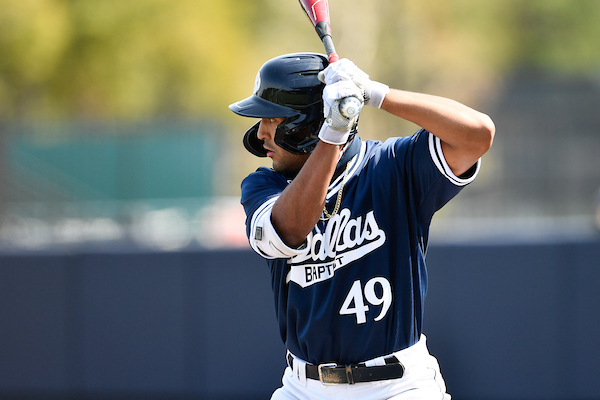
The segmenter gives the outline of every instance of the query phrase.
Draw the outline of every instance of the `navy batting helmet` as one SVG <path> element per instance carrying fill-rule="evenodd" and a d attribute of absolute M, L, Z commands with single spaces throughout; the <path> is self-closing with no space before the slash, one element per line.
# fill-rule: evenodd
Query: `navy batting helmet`
<path fill-rule="evenodd" d="M 273 118 L 286 117 L 285 121 L 278 125 L 274 140 L 277 145 L 289 152 L 295 154 L 307 154 L 313 151 L 318 141 L 318 134 L 324 120 L 322 95 L 325 84 L 318 80 L 317 74 L 328 66 L 328 60 L 325 55 L 314 53 L 295 53 L 277 57 L 266 62 L 259 70 L 256 79 L 253 95 L 229 106 L 232 111 L 239 115 L 257 118 Z M 263 141 L 257 138 L 259 122 L 246 132 L 243 139 L 246 149 L 256 156 L 265 157 L 267 152 L 263 147 Z"/>

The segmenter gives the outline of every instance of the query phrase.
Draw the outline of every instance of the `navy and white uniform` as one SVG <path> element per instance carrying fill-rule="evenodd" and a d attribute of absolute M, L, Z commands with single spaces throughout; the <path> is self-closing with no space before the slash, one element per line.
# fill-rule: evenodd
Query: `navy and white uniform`
<path fill-rule="evenodd" d="M 423 129 L 409 137 L 391 138 L 386 141 L 362 141 L 358 136 L 353 139 L 338 165 L 340 169 L 348 168 L 339 212 L 329 220 L 320 220 L 300 248 L 290 248 L 281 240 L 271 223 L 270 214 L 274 202 L 290 182 L 282 175 L 269 168 L 261 167 L 242 182 L 242 201 L 247 217 L 247 234 L 252 248 L 266 259 L 271 272 L 276 314 L 281 336 L 289 352 L 300 359 L 315 365 L 324 363 L 353 364 L 408 348 L 421 339 L 424 303 L 427 290 L 427 274 L 425 262 L 430 222 L 435 212 L 451 199 L 466 185 L 474 180 L 479 170 L 480 160 L 460 178 L 454 175 L 443 156 L 440 139 Z M 332 212 L 344 175 L 343 171 L 329 186 L 326 208 Z"/>

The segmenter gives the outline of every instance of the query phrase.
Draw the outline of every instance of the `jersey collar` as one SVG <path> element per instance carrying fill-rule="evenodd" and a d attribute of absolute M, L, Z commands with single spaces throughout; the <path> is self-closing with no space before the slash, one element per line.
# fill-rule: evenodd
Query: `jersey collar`
<path fill-rule="evenodd" d="M 342 173 L 346 167 L 348 162 L 360 151 L 362 140 L 356 134 L 351 141 L 343 148 L 342 152 L 343 152 L 336 166 L 336 169 L 332 179 L 332 182 Z"/>

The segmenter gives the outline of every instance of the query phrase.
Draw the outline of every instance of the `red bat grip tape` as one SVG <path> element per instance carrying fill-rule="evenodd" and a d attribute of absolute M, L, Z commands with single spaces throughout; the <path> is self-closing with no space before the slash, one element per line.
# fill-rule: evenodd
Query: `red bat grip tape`
<path fill-rule="evenodd" d="M 312 22 L 314 26 L 323 21 L 329 23 L 329 15 L 328 0 L 299 0 L 301 4 L 309 18 Z"/>

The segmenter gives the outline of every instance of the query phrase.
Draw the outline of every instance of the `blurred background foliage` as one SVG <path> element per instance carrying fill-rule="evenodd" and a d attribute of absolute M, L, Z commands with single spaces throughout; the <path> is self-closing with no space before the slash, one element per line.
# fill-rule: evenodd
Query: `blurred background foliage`
<path fill-rule="evenodd" d="M 190 172 L 207 175 L 206 182 L 214 182 L 210 191 L 197 191 L 218 196 L 239 196 L 239 183 L 248 172 L 266 162 L 247 155 L 239 139 L 252 122 L 231 113 L 226 106 L 251 94 L 256 72 L 265 61 L 280 54 L 301 51 L 323 52 L 322 45 L 296 0 L 175 0 L 0 0 L 0 137 L 34 136 L 36 141 L 57 142 L 67 134 L 93 138 L 104 135 L 131 135 L 127 124 L 138 124 L 135 137 L 156 131 L 147 127 L 157 121 L 188 121 L 185 135 L 211 135 L 212 170 L 198 169 Z M 400 1 L 329 0 L 334 40 L 339 54 L 352 60 L 372 77 L 393 87 L 448 96 L 488 113 L 512 76 L 522 73 L 568 77 L 584 77 L 590 82 L 600 82 L 600 2 L 596 0 L 406 0 Z M 371 140 L 413 133 L 414 127 L 377 110 L 365 109 L 361 117 L 361 136 Z M 0 181 L 6 181 L 10 162 L 5 139 L 4 155 L 0 154 Z M 89 123 L 108 124 L 108 129 L 89 129 Z M 492 169 L 501 167 L 501 161 L 489 156 Z M 22 143 L 14 148 L 25 149 L 32 144 Z M 70 168 L 78 169 L 81 158 Z"/>
<path fill-rule="evenodd" d="M 245 1 L 169 0 L 0 0 L 0 116 L 4 121 L 28 118 L 56 118 L 145 119 L 159 115 L 172 116 L 223 118 L 229 115 L 226 105 L 251 91 L 255 72 L 265 60 L 281 53 L 306 50 L 323 51 L 297 1 L 265 0 Z M 450 1 L 428 0 L 382 1 L 330 0 L 332 26 L 339 54 L 353 60 L 371 75 L 395 86 L 421 90 L 476 92 L 491 85 L 516 67 L 572 73 L 598 73 L 600 65 L 600 4 L 595 0 L 454 0 Z"/>
<path fill-rule="evenodd" d="M 224 1 L 215 2 L 182 0 L 175 2 L 160 0 L 107 1 L 97 0 L 1 0 L 0 5 L 0 75 L 2 103 L 1 111 L 3 119 L 42 118 L 97 118 L 140 119 L 163 115 L 212 115 L 225 112 L 216 105 L 225 103 L 227 90 L 239 84 L 237 76 L 238 60 L 246 57 L 250 43 L 245 31 L 248 26 L 247 15 L 253 12 L 254 2 Z"/>

